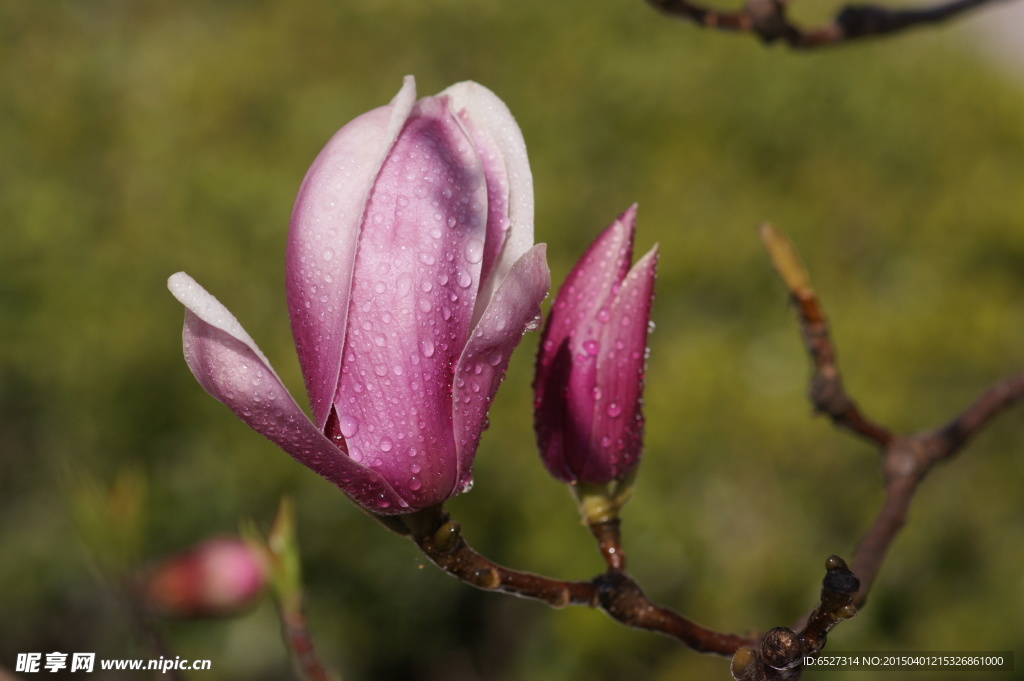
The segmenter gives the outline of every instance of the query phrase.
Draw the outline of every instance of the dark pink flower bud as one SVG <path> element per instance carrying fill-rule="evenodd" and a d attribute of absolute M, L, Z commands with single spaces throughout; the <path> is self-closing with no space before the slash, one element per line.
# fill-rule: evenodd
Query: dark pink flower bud
<path fill-rule="evenodd" d="M 288 237 L 286 279 L 289 316 L 312 410 L 311 422 L 298 407 L 253 341 L 225 308 L 183 272 L 169 278 L 170 291 L 187 307 L 184 338 L 186 361 L 203 387 L 251 426 L 307 466 L 333 482 L 360 505 L 377 514 L 405 514 L 438 504 L 470 487 L 472 463 L 490 405 L 514 349 L 537 315 L 550 283 L 543 244 L 534 246 L 532 178 L 520 130 L 505 105 L 490 91 L 474 83 L 459 83 L 436 96 L 417 100 L 411 76 L 391 103 L 352 120 L 329 141 L 309 170 L 296 199 Z"/>
<path fill-rule="evenodd" d="M 536 365 L 535 392 L 535 429 L 543 461 L 554 477 L 566 483 L 605 483 L 623 479 L 636 467 L 641 453 L 643 428 L 642 403 L 647 341 L 657 257 L 656 245 L 630 269 L 636 212 L 635 204 L 599 235 L 567 277 L 555 299 L 545 327 Z"/>
<path fill-rule="evenodd" d="M 237 613 L 252 605 L 261 595 L 267 580 L 265 567 L 259 552 L 241 540 L 227 537 L 209 540 L 160 564 L 144 579 L 143 596 L 148 606 L 161 614 L 182 617 L 222 616 Z"/>

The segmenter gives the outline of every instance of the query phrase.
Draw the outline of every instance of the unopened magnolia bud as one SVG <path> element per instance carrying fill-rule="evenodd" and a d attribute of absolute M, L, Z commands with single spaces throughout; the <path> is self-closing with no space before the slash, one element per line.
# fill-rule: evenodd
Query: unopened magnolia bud
<path fill-rule="evenodd" d="M 657 254 L 656 246 L 630 268 L 636 211 L 632 206 L 599 235 L 572 270 L 557 295 L 547 321 L 537 359 L 534 387 L 535 429 L 542 460 L 555 479 L 575 485 L 601 485 L 626 479 L 636 468 L 641 454 L 643 429 L 642 400 L 646 354 Z"/>
<path fill-rule="evenodd" d="M 148 607 L 161 614 L 178 617 L 199 617 L 232 615 L 250 606 L 260 597 L 266 582 L 266 572 L 263 559 L 256 549 L 239 539 L 226 537 L 209 540 L 169 559 L 156 567 L 143 581 L 143 595 Z"/>

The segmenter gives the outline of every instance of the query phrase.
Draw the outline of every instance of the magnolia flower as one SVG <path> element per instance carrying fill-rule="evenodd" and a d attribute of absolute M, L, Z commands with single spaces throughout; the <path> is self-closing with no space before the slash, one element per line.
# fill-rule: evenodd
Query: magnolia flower
<path fill-rule="evenodd" d="M 236 613 L 252 605 L 262 593 L 267 581 L 266 569 L 258 551 L 240 539 L 225 537 L 209 540 L 167 560 L 152 570 L 143 581 L 143 595 L 148 606 L 161 614 L 185 617 L 214 616 Z"/>
<path fill-rule="evenodd" d="M 566 483 L 605 483 L 624 479 L 638 464 L 642 446 L 643 417 L 641 408 L 648 332 L 657 257 L 656 245 L 630 269 L 636 212 L 635 204 L 599 235 L 567 277 L 554 302 L 544 330 L 536 364 L 535 391 L 535 429 L 543 461 L 553 476 Z"/>
<path fill-rule="evenodd" d="M 454 85 L 438 95 L 416 101 L 414 80 L 410 76 L 390 104 L 357 117 L 335 134 L 311 166 L 299 190 L 291 220 L 286 255 L 287 300 L 292 329 L 313 415 L 307 419 L 251 338 L 224 307 L 183 272 L 171 276 L 168 288 L 187 307 L 183 336 L 186 362 L 202 386 L 254 429 L 337 486 L 361 506 L 379 515 L 408 513 L 438 504 L 470 487 L 472 463 L 490 404 L 523 331 L 534 327 L 550 283 L 543 244 L 534 246 L 532 178 L 521 133 L 508 109 L 492 92 L 471 81 Z"/>

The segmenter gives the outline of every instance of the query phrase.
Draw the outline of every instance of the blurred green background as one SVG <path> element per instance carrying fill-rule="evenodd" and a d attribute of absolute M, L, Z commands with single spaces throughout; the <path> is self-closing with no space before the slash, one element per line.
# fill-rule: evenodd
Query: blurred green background
<path fill-rule="evenodd" d="M 463 79 L 478 80 L 505 100 L 522 126 L 536 179 L 536 239 L 547 242 L 556 283 L 593 236 L 632 202 L 640 202 L 637 252 L 661 243 L 647 398 L 647 447 L 636 496 L 623 515 L 630 568 L 651 596 L 717 629 L 740 632 L 790 623 L 814 603 L 828 554 L 848 556 L 882 500 L 876 453 L 811 415 L 805 397 L 806 361 L 785 296 L 758 245 L 754 226 L 769 219 L 788 232 L 802 251 L 831 318 L 848 387 L 869 414 L 900 431 L 938 426 L 990 384 L 1024 366 L 1024 81 L 972 52 L 977 20 L 807 55 L 693 27 L 659 15 L 642 2 L 423 0 L 326 1 L 51 0 L 0 3 L 0 538 L 0 666 L 13 668 L 17 652 L 96 652 L 100 658 L 152 657 L 98 569 L 134 525 L 141 565 L 214 534 L 234 532 L 244 516 L 266 527 L 282 492 L 296 497 L 312 626 L 323 657 L 352 681 L 555 681 L 729 677 L 725 660 L 692 653 L 664 637 L 626 630 L 596 611 L 560 610 L 466 588 L 427 565 L 410 543 L 383 530 L 329 485 L 260 438 L 201 390 L 180 358 L 181 307 L 164 289 L 167 275 L 185 269 L 233 310 L 304 405 L 283 295 L 283 247 L 293 196 L 310 161 L 333 132 L 352 117 L 388 101 L 411 72 L 425 96 Z M 1024 667 L 1024 430 L 1019 406 L 927 480 L 866 608 L 830 638 L 831 650 L 1015 650 Z M 517 352 L 478 453 L 475 488 L 449 505 L 470 542 L 501 563 L 567 578 L 590 578 L 602 565 L 564 489 L 547 477 L 535 455 L 529 407 L 534 333 Z M 161 626 L 173 655 L 212 659 L 213 669 L 188 679 L 294 679 L 269 602 L 240 619 Z M 118 512 L 119 526 L 84 534 L 75 523 L 119 477 L 145 488 L 144 515 Z M 868 678 L 814 671 L 805 678 Z M 809 7 L 822 17 L 838 3 Z"/>

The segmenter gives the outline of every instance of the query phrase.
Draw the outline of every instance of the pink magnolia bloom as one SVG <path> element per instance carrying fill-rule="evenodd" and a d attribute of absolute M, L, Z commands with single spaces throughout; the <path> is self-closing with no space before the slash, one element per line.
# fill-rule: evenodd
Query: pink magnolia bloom
<path fill-rule="evenodd" d="M 186 360 L 201 385 L 243 420 L 302 463 L 333 482 L 357 503 L 377 514 L 408 513 L 440 503 L 470 487 L 472 463 L 489 406 L 524 330 L 533 328 L 550 283 L 543 245 L 533 245 L 532 178 L 521 133 L 508 109 L 492 92 L 471 81 L 454 85 L 438 95 L 416 101 L 414 80 L 410 76 L 390 104 L 361 115 L 336 133 L 311 166 L 299 190 L 291 220 L 286 255 L 287 298 L 292 329 L 312 411 L 312 421 L 301 411 L 254 342 L 225 308 L 183 272 L 169 278 L 170 291 L 187 307 L 183 337 Z"/>
<path fill-rule="evenodd" d="M 543 461 L 555 478 L 568 483 L 604 483 L 622 479 L 636 467 L 641 453 L 643 428 L 642 402 L 647 340 L 657 257 L 656 245 L 630 269 L 636 212 L 635 204 L 599 235 L 567 277 L 554 302 L 544 332 L 536 364 L 535 391 L 535 428 Z"/>
<path fill-rule="evenodd" d="M 217 616 L 236 613 L 252 605 L 262 593 L 267 581 L 266 570 L 259 552 L 240 539 L 225 537 L 209 540 L 169 559 L 155 568 L 145 579 L 143 593 L 147 605 L 163 614 L 184 617 Z"/>

